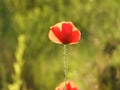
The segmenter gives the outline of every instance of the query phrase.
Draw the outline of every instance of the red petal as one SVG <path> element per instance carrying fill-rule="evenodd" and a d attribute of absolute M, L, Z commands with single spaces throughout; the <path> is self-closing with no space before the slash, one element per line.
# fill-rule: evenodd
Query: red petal
<path fill-rule="evenodd" d="M 70 38 L 72 34 L 72 31 L 73 27 L 71 23 L 63 23 L 62 26 L 62 30 L 63 42 L 64 44 L 68 44 L 70 42 Z"/>
<path fill-rule="evenodd" d="M 70 81 L 66 86 L 67 90 L 72 90 L 72 88 L 70 84 Z"/>
<path fill-rule="evenodd" d="M 68 81 L 66 85 L 66 90 L 78 90 L 78 89 L 74 82 Z M 54 90 L 65 90 L 65 82 L 63 82 Z"/>
<path fill-rule="evenodd" d="M 79 30 L 77 30 L 77 28 L 71 23 L 73 22 L 67 22 L 63 21 L 65 22 L 61 22 L 54 25 L 51 29 L 48 35 L 49 39 L 55 43 L 62 44 L 74 44 L 78 43 L 81 37 L 81 34 Z"/>
<path fill-rule="evenodd" d="M 57 27 L 52 27 L 51 29 L 55 36 L 62 42 L 63 42 L 62 35 L 60 29 Z"/>
<path fill-rule="evenodd" d="M 72 32 L 73 27 L 71 23 L 63 23 L 62 26 L 62 31 L 67 34 Z"/>
<path fill-rule="evenodd" d="M 79 90 L 77 88 L 73 88 L 72 90 Z"/>
<path fill-rule="evenodd" d="M 72 32 L 72 36 L 71 37 L 70 43 L 75 44 L 79 42 L 80 38 L 80 31 L 78 30 L 76 30 Z"/>

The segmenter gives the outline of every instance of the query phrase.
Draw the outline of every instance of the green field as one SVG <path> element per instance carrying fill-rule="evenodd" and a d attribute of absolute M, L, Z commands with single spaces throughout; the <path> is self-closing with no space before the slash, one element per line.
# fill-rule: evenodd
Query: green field
<path fill-rule="evenodd" d="M 67 55 L 68 63 L 68 79 L 74 81 L 76 83 L 80 90 L 120 90 L 120 0 L 0 0 L 0 90 L 54 90 L 60 83 L 64 81 L 64 66 L 63 45 L 53 43 L 49 40 L 48 35 L 51 26 L 59 22 L 64 21 L 69 21 L 73 22 L 76 27 L 81 31 L 81 39 L 79 43 L 75 45 L 68 45 L 68 57 Z"/>

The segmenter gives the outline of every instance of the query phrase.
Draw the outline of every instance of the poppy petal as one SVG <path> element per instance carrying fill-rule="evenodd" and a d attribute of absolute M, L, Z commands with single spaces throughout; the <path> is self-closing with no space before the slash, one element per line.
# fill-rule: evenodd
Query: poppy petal
<path fill-rule="evenodd" d="M 59 23 L 58 23 L 51 27 L 50 30 L 49 34 L 49 38 L 52 42 L 60 44 L 77 44 L 79 42 L 81 35 L 80 31 L 71 23 L 73 22 L 68 22 L 64 21 Z"/>
<path fill-rule="evenodd" d="M 67 90 L 72 90 L 72 88 L 70 84 L 70 81 L 66 86 Z"/>
<path fill-rule="evenodd" d="M 72 32 L 73 27 L 71 23 L 63 23 L 62 26 L 62 31 L 66 34 L 68 34 Z"/>
<path fill-rule="evenodd" d="M 75 84 L 75 83 L 71 81 L 67 81 L 66 86 L 66 90 L 78 90 L 78 88 Z M 58 86 L 57 86 L 55 90 L 65 90 L 65 82 L 63 82 Z"/>
<path fill-rule="evenodd" d="M 62 26 L 62 32 L 63 36 L 67 36 L 67 37 L 71 36 L 73 27 L 70 23 L 63 23 Z"/>
<path fill-rule="evenodd" d="M 77 88 L 73 88 L 72 90 L 79 90 Z"/>
<path fill-rule="evenodd" d="M 73 27 L 71 23 L 63 23 L 62 26 L 62 30 L 63 40 L 64 42 L 62 43 L 68 44 L 70 42 L 70 38 L 72 34 L 72 31 Z"/>
<path fill-rule="evenodd" d="M 55 43 L 63 44 L 62 43 L 62 41 L 61 32 L 58 27 L 55 26 L 50 28 L 51 29 L 49 33 L 49 39 Z"/>
<path fill-rule="evenodd" d="M 81 34 L 79 30 L 76 30 L 72 32 L 71 41 L 70 39 L 70 44 L 75 44 L 79 42 Z"/>
<path fill-rule="evenodd" d="M 49 39 L 53 42 L 55 43 L 62 44 L 61 42 L 55 35 L 51 30 L 48 35 Z"/>

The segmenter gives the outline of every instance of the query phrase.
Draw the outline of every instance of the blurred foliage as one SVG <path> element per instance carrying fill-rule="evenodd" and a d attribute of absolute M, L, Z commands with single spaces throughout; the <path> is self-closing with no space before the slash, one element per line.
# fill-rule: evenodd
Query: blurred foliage
<path fill-rule="evenodd" d="M 99 0 L 0 0 L 0 90 L 10 90 L 10 85 L 12 85 L 15 90 L 14 85 L 18 85 L 19 90 L 54 90 L 57 85 L 64 80 L 63 55 L 63 45 L 57 45 L 52 43 L 48 38 L 49 27 L 60 21 L 72 21 L 78 29 L 79 28 L 82 34 L 81 40 L 80 44 L 69 46 L 69 57 L 68 55 L 69 63 L 69 72 L 68 74 L 70 79 L 76 82 L 80 90 L 120 90 L 120 0 L 103 0 L 105 1 Z M 19 41 L 19 37 L 24 36 L 23 41 Z M 20 69 L 19 74 L 18 71 L 15 70 Z M 20 84 L 16 82 L 20 80 Z"/>

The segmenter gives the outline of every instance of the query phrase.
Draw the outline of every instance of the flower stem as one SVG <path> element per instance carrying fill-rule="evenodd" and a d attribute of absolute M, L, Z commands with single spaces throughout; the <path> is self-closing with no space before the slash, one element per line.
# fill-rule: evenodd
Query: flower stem
<path fill-rule="evenodd" d="M 63 47 L 64 51 L 64 77 L 65 85 L 65 89 L 63 90 L 66 90 L 67 79 L 67 75 L 68 65 L 68 59 L 67 61 L 68 57 L 67 59 L 68 54 L 68 50 L 67 45 L 64 45 L 64 49 Z"/>

